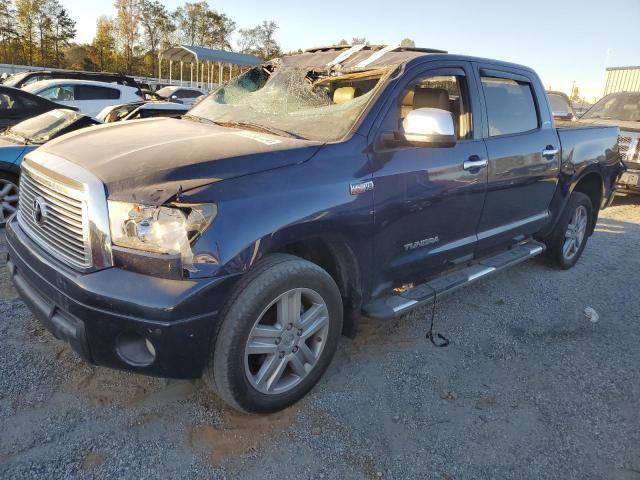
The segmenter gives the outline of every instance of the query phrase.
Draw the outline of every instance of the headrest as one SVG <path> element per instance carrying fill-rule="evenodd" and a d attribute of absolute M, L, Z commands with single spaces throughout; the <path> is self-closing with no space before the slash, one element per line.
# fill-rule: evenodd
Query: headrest
<path fill-rule="evenodd" d="M 333 96 L 333 102 L 336 104 L 341 104 L 349 101 L 355 99 L 356 89 L 353 87 L 340 87 L 335 90 Z"/>
<path fill-rule="evenodd" d="M 444 89 L 434 88 L 416 88 L 414 93 L 413 104 L 413 109 L 424 108 L 436 108 L 448 111 L 450 111 L 450 105 L 448 92 Z"/>

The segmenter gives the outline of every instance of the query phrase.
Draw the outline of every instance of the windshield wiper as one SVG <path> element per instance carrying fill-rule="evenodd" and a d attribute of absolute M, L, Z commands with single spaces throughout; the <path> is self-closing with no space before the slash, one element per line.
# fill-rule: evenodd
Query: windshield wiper
<path fill-rule="evenodd" d="M 246 128 L 261 131 L 279 136 L 284 136 L 299 139 L 306 139 L 299 135 L 292 132 L 274 127 L 269 127 L 262 125 L 250 122 L 242 121 L 229 121 L 227 122 L 215 122 L 222 126 L 229 127 L 233 128 L 234 127 Z"/>
<path fill-rule="evenodd" d="M 206 118 L 198 116 L 191 114 L 186 114 L 182 116 L 182 119 L 185 119 L 193 121 L 200 123 L 213 124 L 220 124 L 217 122 L 215 122 Z"/>

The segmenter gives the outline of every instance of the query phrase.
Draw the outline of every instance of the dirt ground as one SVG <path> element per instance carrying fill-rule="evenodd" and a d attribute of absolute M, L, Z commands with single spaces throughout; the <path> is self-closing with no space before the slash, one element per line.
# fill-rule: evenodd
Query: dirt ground
<path fill-rule="evenodd" d="M 435 349 L 424 337 L 431 310 L 427 309 L 390 323 L 364 320 L 356 340 L 343 339 L 336 358 L 325 377 L 306 399 L 286 411 L 270 416 L 245 416 L 228 409 L 198 381 L 191 382 L 149 378 L 90 366 L 80 361 L 68 347 L 51 336 L 33 318 L 8 282 L 6 268 L 0 269 L 0 477 L 9 479 L 100 478 L 309 478 L 462 479 L 479 478 L 550 479 L 640 479 L 640 253 L 640 199 L 622 196 L 604 213 L 580 263 L 570 271 L 555 270 L 541 260 L 530 261 L 459 292 L 436 306 L 437 328 L 452 341 L 448 348 Z M 586 306 L 595 309 L 600 319 L 595 323 L 584 315 Z M 0 233 L 0 250 L 5 251 L 4 233 Z"/>

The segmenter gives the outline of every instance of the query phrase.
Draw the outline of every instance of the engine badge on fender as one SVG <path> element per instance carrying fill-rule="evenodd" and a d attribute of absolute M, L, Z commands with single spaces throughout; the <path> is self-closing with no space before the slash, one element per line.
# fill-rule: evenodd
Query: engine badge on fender
<path fill-rule="evenodd" d="M 374 183 L 371 179 L 370 181 L 355 183 L 350 184 L 350 191 L 351 195 L 357 195 L 371 191 L 374 189 Z"/>

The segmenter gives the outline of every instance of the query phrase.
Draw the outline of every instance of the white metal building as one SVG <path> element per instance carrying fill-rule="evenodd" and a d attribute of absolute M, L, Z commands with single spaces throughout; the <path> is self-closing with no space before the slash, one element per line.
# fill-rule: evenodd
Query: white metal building
<path fill-rule="evenodd" d="M 628 67 L 615 67 L 607 68 L 606 74 L 604 94 L 605 95 L 618 92 L 640 92 L 640 66 L 630 66 Z"/>

